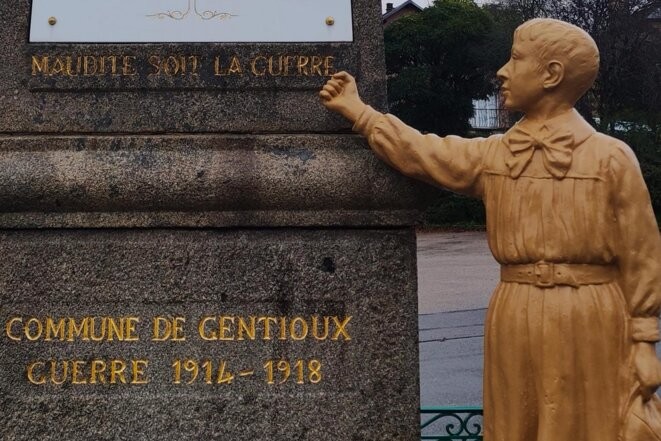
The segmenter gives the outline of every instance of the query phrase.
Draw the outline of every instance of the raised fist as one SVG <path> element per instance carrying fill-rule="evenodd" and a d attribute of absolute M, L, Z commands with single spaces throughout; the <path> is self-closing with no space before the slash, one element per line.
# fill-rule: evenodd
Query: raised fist
<path fill-rule="evenodd" d="M 331 110 L 340 114 L 353 123 L 356 121 L 361 114 L 365 106 L 358 94 L 356 82 L 353 76 L 344 71 L 334 74 L 332 77 L 324 86 L 320 92 L 319 95 L 324 106 Z"/>

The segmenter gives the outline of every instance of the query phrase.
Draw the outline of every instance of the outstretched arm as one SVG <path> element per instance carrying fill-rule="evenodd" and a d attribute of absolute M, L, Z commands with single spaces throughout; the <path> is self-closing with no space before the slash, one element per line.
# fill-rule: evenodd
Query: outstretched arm
<path fill-rule="evenodd" d="M 452 136 L 442 138 L 432 134 L 423 135 L 418 131 L 408 126 L 392 115 L 383 115 L 362 102 L 358 94 L 355 79 L 345 71 L 333 75 L 320 92 L 321 101 L 327 108 L 340 114 L 353 123 L 353 130 L 366 137 L 371 148 L 378 157 L 405 175 L 444 187 L 456 192 L 476 196 L 481 196 L 481 175 L 483 167 L 483 159 L 487 149 L 494 144 L 493 140 L 485 140 L 480 138 L 468 139 Z"/>

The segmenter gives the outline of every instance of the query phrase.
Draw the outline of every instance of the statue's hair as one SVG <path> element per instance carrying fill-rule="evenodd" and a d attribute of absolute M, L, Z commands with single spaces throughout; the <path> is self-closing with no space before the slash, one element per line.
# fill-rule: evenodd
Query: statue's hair
<path fill-rule="evenodd" d="M 514 39 L 527 40 L 536 43 L 539 58 L 541 63 L 546 63 L 555 59 L 564 63 L 565 69 L 565 82 L 576 91 L 575 100 L 579 99 L 593 84 L 599 71 L 599 51 L 596 44 L 590 35 L 579 27 L 559 20 L 542 18 L 528 20 L 515 30 Z"/>

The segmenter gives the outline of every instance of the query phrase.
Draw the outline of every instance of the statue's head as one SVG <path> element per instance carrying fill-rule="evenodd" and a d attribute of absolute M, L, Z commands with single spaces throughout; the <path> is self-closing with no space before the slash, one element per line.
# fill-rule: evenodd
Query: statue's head
<path fill-rule="evenodd" d="M 496 73 L 502 82 L 502 90 L 506 108 L 528 112 L 541 102 L 561 102 L 573 105 L 593 84 L 599 70 L 599 51 L 594 41 L 585 31 L 574 25 L 554 19 L 533 19 L 522 24 L 515 30 L 511 59 Z"/>

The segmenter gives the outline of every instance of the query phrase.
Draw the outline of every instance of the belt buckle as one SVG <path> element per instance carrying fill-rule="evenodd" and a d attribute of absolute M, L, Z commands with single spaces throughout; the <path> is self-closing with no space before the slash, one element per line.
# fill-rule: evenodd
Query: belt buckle
<path fill-rule="evenodd" d="M 550 288 L 555 286 L 554 277 L 554 264 L 552 263 L 542 261 L 534 264 L 535 286 L 542 288 Z"/>

